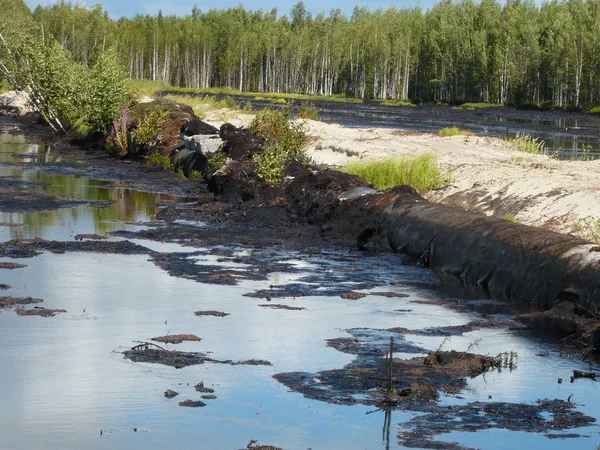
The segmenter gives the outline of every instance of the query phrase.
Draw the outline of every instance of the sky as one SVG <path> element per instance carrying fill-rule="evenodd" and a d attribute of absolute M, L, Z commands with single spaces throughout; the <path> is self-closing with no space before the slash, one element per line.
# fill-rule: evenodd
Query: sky
<path fill-rule="evenodd" d="M 175 14 L 181 16 L 189 14 L 196 3 L 203 12 L 211 9 L 225 9 L 242 5 L 245 9 L 269 11 L 276 7 L 280 15 L 288 14 L 292 7 L 299 0 L 167 0 L 152 0 L 145 2 L 141 2 L 125 0 L 85 0 L 78 3 L 90 5 L 101 4 L 109 13 L 112 18 L 118 18 L 122 16 L 130 17 L 139 14 L 147 14 L 154 15 L 160 10 L 166 15 Z M 304 0 L 305 8 L 314 15 L 323 12 L 328 14 L 331 9 L 341 9 L 345 15 L 350 16 L 355 6 L 365 6 L 372 10 L 380 8 L 385 9 L 394 6 L 399 8 L 419 5 L 423 7 L 427 7 L 434 3 L 434 0 L 398 0 L 394 1 L 368 0 Z M 40 4 L 45 6 L 56 2 L 56 0 L 25 0 L 31 10 Z"/>

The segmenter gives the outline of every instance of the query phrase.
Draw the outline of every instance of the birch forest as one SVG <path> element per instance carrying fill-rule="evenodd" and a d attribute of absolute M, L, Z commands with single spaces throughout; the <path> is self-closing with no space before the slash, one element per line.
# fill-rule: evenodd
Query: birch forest
<path fill-rule="evenodd" d="M 600 104 L 600 0 L 569 0 L 545 2 L 540 5 L 530 0 L 507 0 L 502 4 L 494 0 L 443 0 L 428 9 L 416 7 L 371 10 L 357 7 L 349 18 L 337 10 L 314 16 L 300 1 L 289 11 L 251 11 L 240 7 L 223 10 L 202 11 L 196 6 L 187 16 L 142 15 L 114 20 L 100 6 L 90 7 L 62 2 L 34 9 L 31 14 L 44 32 L 51 34 L 83 64 L 92 64 L 100 50 L 115 46 L 132 79 L 162 80 L 174 86 L 194 88 L 225 87 L 241 91 L 291 93 L 385 99 L 409 99 L 413 101 L 476 102 L 565 107 L 580 107 Z"/>

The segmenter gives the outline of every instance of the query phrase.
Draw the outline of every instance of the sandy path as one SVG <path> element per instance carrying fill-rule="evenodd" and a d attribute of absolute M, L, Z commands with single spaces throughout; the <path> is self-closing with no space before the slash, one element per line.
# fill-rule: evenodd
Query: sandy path
<path fill-rule="evenodd" d="M 465 136 L 441 137 L 436 134 L 380 128 L 352 128 L 315 121 L 307 121 L 309 135 L 313 136 L 313 142 L 307 150 L 316 163 L 332 166 L 342 166 L 354 160 L 376 160 L 392 156 L 415 155 L 428 152 L 438 155 L 440 167 L 453 171 L 454 181 L 446 188 L 423 194 L 430 200 L 458 206 L 501 217 L 512 215 L 520 223 L 546 227 L 556 231 L 572 232 L 591 239 L 591 231 L 600 234 L 600 227 L 591 227 L 600 217 L 600 161 L 559 161 L 544 155 L 533 155 L 516 151 L 503 140 L 484 136 Z M 245 115 L 227 118 L 237 126 L 247 126 L 253 115 Z M 215 111 L 206 118 L 218 127 L 225 113 L 221 111 Z"/>
<path fill-rule="evenodd" d="M 316 162 L 331 165 L 343 165 L 354 160 L 372 160 L 399 155 L 413 155 L 430 152 L 438 156 L 441 167 L 452 170 L 455 178 L 452 184 L 442 189 L 424 194 L 431 200 L 464 207 L 497 216 L 514 215 L 518 222 L 569 232 L 576 231 L 583 235 L 590 229 L 584 225 L 600 219 L 600 161 L 559 161 L 543 155 L 532 155 L 516 151 L 504 141 L 496 138 L 476 136 L 471 137 L 461 136 L 443 138 L 434 134 L 385 129 L 349 128 L 310 121 L 310 134 L 321 139 L 310 147 L 309 152 Z"/>

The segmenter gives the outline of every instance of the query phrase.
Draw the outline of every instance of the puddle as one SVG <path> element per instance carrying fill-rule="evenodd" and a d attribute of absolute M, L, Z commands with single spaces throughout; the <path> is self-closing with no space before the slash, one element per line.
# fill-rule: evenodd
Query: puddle
<path fill-rule="evenodd" d="M 442 349 L 493 355 L 513 351 L 519 353 L 518 369 L 493 371 L 466 381 L 466 389 L 455 395 L 443 395 L 438 404 L 462 407 L 470 403 L 521 402 L 532 405 L 540 399 L 572 400 L 578 413 L 600 418 L 600 386 L 592 380 L 568 381 L 573 369 L 600 372 L 599 366 L 560 356 L 560 342 L 547 342 L 522 329 L 463 326 L 485 323 L 487 313 L 446 307 L 443 301 L 455 299 L 437 288 L 442 281 L 427 271 L 405 264 L 399 255 L 364 255 L 328 249 L 310 253 L 278 246 L 256 249 L 234 244 L 211 247 L 189 247 L 187 237 L 179 242 L 157 242 L 131 232 L 150 229 L 142 223 L 153 220 L 160 205 L 177 199 L 134 191 L 83 178 L 55 175 L 0 163 L 0 176 L 41 183 L 35 187 L 71 200 L 110 200 L 116 202 L 104 207 L 75 206 L 41 213 L 0 213 L 0 222 L 18 226 L 0 225 L 0 244 L 16 238 L 60 240 L 81 246 L 75 235 L 126 231 L 130 233 L 91 243 L 95 246 L 125 240 L 149 250 L 132 254 L 79 251 L 67 246 L 64 253 L 43 245 L 35 257 L 0 257 L 0 263 L 15 264 L 11 270 L 0 268 L 0 284 L 8 286 L 2 297 L 42 299 L 44 309 L 67 311 L 52 317 L 18 316 L 13 308 L 0 309 L 0 341 L 2 345 L 0 376 L 0 439 L 1 448 L 196 448 L 200 441 L 205 448 L 245 448 L 251 440 L 284 448 L 321 448 L 374 449 L 403 448 L 398 435 L 425 413 L 411 410 L 384 411 L 362 403 L 371 396 L 367 392 L 355 394 L 356 406 L 336 405 L 303 397 L 272 378 L 276 374 L 298 372 L 314 373 L 342 368 L 356 359 L 352 339 L 367 339 L 375 344 L 369 358 L 380 358 L 385 347 L 380 330 L 397 329 L 397 342 L 403 342 L 395 357 L 411 358 L 444 345 Z M 433 437 L 441 442 L 458 442 L 466 447 L 496 448 L 499 441 L 509 447 L 592 448 L 597 444 L 598 428 L 589 426 L 551 434 L 573 434 L 564 440 L 542 434 L 490 429 L 468 434 L 461 428 Z M 133 362 L 122 353 L 155 337 L 193 335 L 201 340 L 184 340 L 180 344 L 158 343 L 165 351 L 199 355 L 206 363 L 191 365 Z M 1 161 L 24 161 L 7 155 L 25 151 L 32 160 L 50 157 L 41 149 L 11 136 L 0 140 Z M 191 274 L 194 266 L 217 273 L 226 269 L 236 283 L 216 284 L 178 274 L 175 262 Z M 215 391 L 216 398 L 203 398 L 196 388 L 198 384 Z M 342 299 L 340 294 L 351 291 L 369 294 L 357 300 Z M 186 234 L 203 229 L 198 224 L 180 223 Z M 178 406 L 186 400 L 207 403 L 198 409 Z M 181 394 L 172 400 L 164 396 L 168 389 Z M 405 330 L 429 330 L 411 334 Z M 265 364 L 236 364 L 253 361 Z"/>

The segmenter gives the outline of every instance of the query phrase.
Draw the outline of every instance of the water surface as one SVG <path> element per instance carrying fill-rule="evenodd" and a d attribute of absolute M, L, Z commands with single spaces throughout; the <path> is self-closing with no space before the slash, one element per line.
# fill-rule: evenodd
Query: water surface
<path fill-rule="evenodd" d="M 337 406 L 306 399 L 277 382 L 271 375 L 291 371 L 316 371 L 342 367 L 354 358 L 326 346 L 325 339 L 348 336 L 344 330 L 357 327 L 379 328 L 404 327 L 411 329 L 464 324 L 480 317 L 477 313 L 412 302 L 449 297 L 437 288 L 438 277 L 425 270 L 404 263 L 399 255 L 368 257 L 326 249 L 316 256 L 281 247 L 278 258 L 295 266 L 301 273 L 276 272 L 263 281 L 247 281 L 235 286 L 210 285 L 168 275 L 142 255 L 126 256 L 85 253 L 45 254 L 25 260 L 0 258 L 0 262 L 19 262 L 28 266 L 17 270 L 0 270 L 0 282 L 13 286 L 2 295 L 40 297 L 45 308 L 64 308 L 68 312 L 53 318 L 19 317 L 12 311 L 0 312 L 0 449 L 208 448 L 221 449 L 244 449 L 251 439 L 290 449 L 371 449 L 400 448 L 396 438 L 402 424 L 415 415 L 411 412 L 393 411 L 389 435 L 384 428 L 385 414 L 364 406 Z M 35 181 L 40 188 L 69 199 L 112 200 L 110 207 L 81 206 L 40 213 L 0 213 L 0 241 L 36 237 L 69 240 L 82 233 L 104 233 L 119 229 L 134 230 L 155 219 L 159 204 L 174 202 L 176 198 L 135 191 L 83 177 L 59 176 L 28 168 L 15 167 L 13 153 L 28 153 L 32 159 L 48 158 L 55 161 L 60 155 L 10 136 L 0 138 L 0 176 Z M 600 367 L 560 356 L 560 343 L 544 341 L 523 330 L 486 329 L 451 338 L 443 347 L 463 351 L 480 338 L 479 353 L 519 352 L 519 364 L 517 370 L 490 373 L 472 380 L 462 396 L 445 396 L 442 401 L 451 404 L 484 401 L 534 402 L 544 398 L 566 399 L 572 394 L 578 410 L 600 418 L 600 390 L 596 382 L 556 383 L 559 376 L 567 381 L 573 368 L 600 371 Z M 381 290 L 408 293 L 408 298 L 367 297 L 355 302 L 335 297 L 316 296 L 280 299 L 276 302 L 307 308 L 302 311 L 275 310 L 259 307 L 265 300 L 242 296 L 246 293 L 282 284 L 320 270 L 327 261 L 332 271 L 385 271 L 385 278 L 394 282 Z M 273 366 L 234 366 L 208 363 L 181 369 L 126 361 L 120 352 L 152 337 L 180 333 L 195 333 L 203 340 L 169 347 L 177 350 L 211 352 L 210 357 L 223 360 L 261 359 L 271 361 Z M 541 435 L 493 430 L 442 437 L 478 448 L 594 448 L 598 441 L 598 427 L 576 431 L 590 437 L 553 441 Z M 207 400 L 206 408 L 193 409 L 178 407 L 178 402 L 199 397 L 193 386 L 201 381 L 215 389 L 216 400 Z M 159 252 L 194 251 L 179 244 L 134 241 Z M 436 349 L 444 338 L 407 335 L 407 339 L 425 348 Z M 231 313 L 226 317 L 196 317 L 194 311 L 216 310 Z M 196 264 L 217 264 L 217 256 L 200 256 Z M 168 388 L 182 393 L 170 401 L 162 396 Z M 229 248 L 241 254 L 253 250 L 231 244 Z M 220 261 L 240 270 L 240 264 Z"/>

